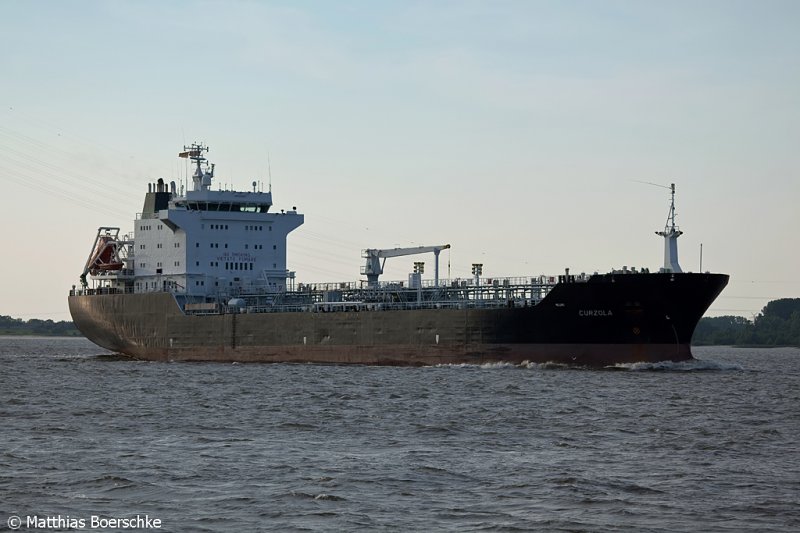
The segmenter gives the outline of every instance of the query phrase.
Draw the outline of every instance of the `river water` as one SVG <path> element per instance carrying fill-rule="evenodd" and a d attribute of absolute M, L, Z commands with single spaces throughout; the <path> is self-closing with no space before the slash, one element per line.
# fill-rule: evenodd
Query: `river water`
<path fill-rule="evenodd" d="M 91 529 L 92 524 L 125 529 L 133 525 L 167 531 L 755 531 L 796 532 L 800 526 L 800 349 L 695 348 L 696 362 L 596 370 L 500 365 L 409 368 L 258 364 L 153 363 L 114 358 L 84 339 L 0 337 L 0 529 L 21 522 L 20 530 Z"/>

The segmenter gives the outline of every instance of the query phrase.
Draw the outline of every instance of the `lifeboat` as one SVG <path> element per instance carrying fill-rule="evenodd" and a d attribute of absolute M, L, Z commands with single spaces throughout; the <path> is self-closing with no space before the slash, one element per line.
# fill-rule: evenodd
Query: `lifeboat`
<path fill-rule="evenodd" d="M 117 251 L 118 245 L 117 241 L 110 235 L 100 235 L 97 240 L 94 250 L 87 264 L 87 269 L 91 275 L 95 275 L 101 272 L 116 271 L 123 269 L 123 262 L 119 260 Z"/>

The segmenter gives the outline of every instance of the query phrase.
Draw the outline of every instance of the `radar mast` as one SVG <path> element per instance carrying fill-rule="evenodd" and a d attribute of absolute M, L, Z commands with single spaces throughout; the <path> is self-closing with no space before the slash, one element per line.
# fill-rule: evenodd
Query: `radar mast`
<path fill-rule="evenodd" d="M 670 184 L 671 197 L 670 208 L 664 230 L 655 233 L 658 235 L 664 237 L 665 242 L 664 255 L 664 265 L 661 272 L 670 272 L 681 273 L 682 269 L 679 265 L 678 261 L 677 238 L 684 233 L 675 225 L 675 183 Z"/>
<path fill-rule="evenodd" d="M 179 157 L 191 159 L 197 166 L 193 175 L 193 191 L 209 190 L 214 172 L 214 165 L 212 164 L 210 170 L 208 170 L 207 164 L 205 170 L 202 165 L 208 161 L 203 155 L 203 152 L 208 152 L 209 148 L 201 143 L 194 143 L 190 146 L 184 146 L 184 151 L 179 153 Z"/>

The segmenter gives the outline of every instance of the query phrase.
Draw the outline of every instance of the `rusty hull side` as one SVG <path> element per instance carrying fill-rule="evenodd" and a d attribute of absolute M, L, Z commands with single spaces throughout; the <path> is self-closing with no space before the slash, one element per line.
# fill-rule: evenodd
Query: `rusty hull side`
<path fill-rule="evenodd" d="M 137 358 L 151 360 L 328 363 L 339 364 L 424 365 L 463 363 L 479 364 L 489 362 L 551 362 L 593 366 L 632 362 L 692 359 L 688 343 L 634 342 L 561 342 L 541 337 L 542 328 L 552 319 L 531 308 L 501 309 L 446 309 L 320 313 L 309 312 L 209 315 L 185 316 L 169 293 L 146 294 L 69 296 L 69 306 L 76 326 L 88 338 L 102 347 Z"/>
<path fill-rule="evenodd" d="M 146 359 L 163 360 L 168 358 L 167 322 L 183 315 L 173 296 L 167 293 L 118 295 L 114 294 L 83 296 L 70 295 L 68 299 L 69 308 L 75 325 L 89 340 L 102 347 L 112 351 L 138 358 Z"/>

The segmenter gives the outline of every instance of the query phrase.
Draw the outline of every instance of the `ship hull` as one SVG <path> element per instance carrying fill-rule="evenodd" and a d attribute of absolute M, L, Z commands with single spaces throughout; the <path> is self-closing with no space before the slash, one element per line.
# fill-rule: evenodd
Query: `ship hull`
<path fill-rule="evenodd" d="M 698 320 L 729 281 L 726 274 L 652 274 L 597 274 L 586 282 L 557 284 L 536 306 L 521 307 L 318 312 L 288 312 L 185 315 L 171 293 L 70 295 L 69 305 L 75 325 L 87 338 L 107 349 L 139 359 L 169 361 L 272 362 L 395 365 L 478 364 L 493 362 L 522 362 L 599 366 L 638 362 L 678 361 L 692 359 L 690 341 Z"/>

